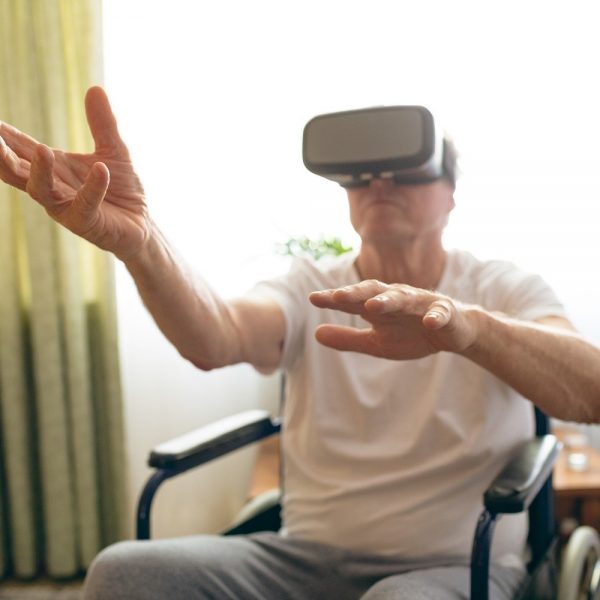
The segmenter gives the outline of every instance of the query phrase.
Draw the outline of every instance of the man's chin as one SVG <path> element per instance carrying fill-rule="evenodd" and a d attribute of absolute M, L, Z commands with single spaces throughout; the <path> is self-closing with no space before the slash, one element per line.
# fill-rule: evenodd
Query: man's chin
<path fill-rule="evenodd" d="M 360 234 L 363 243 L 380 244 L 400 244 L 404 242 L 408 242 L 415 239 L 415 233 L 410 227 L 392 226 L 388 223 L 376 227 L 372 226 L 364 229 Z"/>

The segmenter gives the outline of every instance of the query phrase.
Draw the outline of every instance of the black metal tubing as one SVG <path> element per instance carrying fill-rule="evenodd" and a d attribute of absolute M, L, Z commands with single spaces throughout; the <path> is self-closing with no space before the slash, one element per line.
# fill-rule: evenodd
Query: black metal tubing
<path fill-rule="evenodd" d="M 498 518 L 505 512 L 513 513 L 529 509 L 529 542 L 532 553 L 531 560 L 527 566 L 530 576 L 534 576 L 544 568 L 548 568 L 549 553 L 553 552 L 556 537 L 553 508 L 552 469 L 560 448 L 554 437 L 550 435 L 550 422 L 547 416 L 535 407 L 536 439 L 524 446 L 520 454 L 514 457 L 512 462 L 508 463 L 503 472 L 490 486 L 484 496 L 484 510 L 480 516 L 476 529 L 471 559 L 471 600 L 489 600 L 489 568 L 493 531 Z M 531 585 L 531 577 L 527 584 Z"/>
<path fill-rule="evenodd" d="M 474 539 L 471 561 L 471 589 L 470 596 L 471 600 L 488 600 L 489 596 L 489 566 L 491 542 L 498 515 L 490 512 L 485 508 L 479 518 Z"/>
<path fill-rule="evenodd" d="M 554 511 L 554 493 L 552 483 L 552 472 L 529 507 L 529 527 L 528 540 L 532 553 L 531 559 L 528 567 L 529 573 L 534 572 L 547 553 L 553 542 L 557 537 L 556 525 Z M 535 411 L 535 427 L 537 438 L 551 433 L 551 423 L 549 417 L 536 406 Z"/>
<path fill-rule="evenodd" d="M 153 452 L 148 463 L 156 469 L 146 483 L 139 498 L 137 512 L 137 531 L 136 536 L 138 540 L 150 539 L 150 513 L 153 500 L 160 485 L 166 480 L 179 475 L 194 468 L 279 432 L 281 427 L 279 422 L 266 418 L 229 431 L 225 432 L 195 448 L 190 448 L 181 456 L 166 456 Z"/>
<path fill-rule="evenodd" d="M 180 473 L 177 471 L 166 469 L 157 469 L 147 481 L 138 501 L 137 516 L 137 532 L 136 536 L 138 540 L 145 540 L 150 539 L 150 513 L 152 502 L 158 488 L 163 482 Z"/>
<path fill-rule="evenodd" d="M 537 564 L 543 559 L 557 534 L 554 512 L 552 477 L 550 476 L 546 481 L 535 499 L 532 503 L 529 510 L 529 526 L 528 541 L 531 551 L 531 559 L 528 565 L 528 569 L 532 571 L 536 568 Z"/>
<path fill-rule="evenodd" d="M 550 420 L 548 416 L 544 413 L 536 406 L 534 407 L 535 427 L 536 436 L 540 437 L 551 433 L 551 429 Z"/>

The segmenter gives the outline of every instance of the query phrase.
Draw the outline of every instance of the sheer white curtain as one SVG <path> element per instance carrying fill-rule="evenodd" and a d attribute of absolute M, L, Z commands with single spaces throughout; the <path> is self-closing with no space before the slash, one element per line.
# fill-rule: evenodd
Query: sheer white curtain
<path fill-rule="evenodd" d="M 318 113 L 380 104 L 417 103 L 430 106 L 453 136 L 462 155 L 463 178 L 457 191 L 457 206 L 447 232 L 447 245 L 467 248 L 479 256 L 508 258 L 542 275 L 555 287 L 580 329 L 600 342 L 600 322 L 593 313 L 600 302 L 598 229 L 600 190 L 600 94 L 595 83 L 600 42 L 591 3 L 509 2 L 500 3 L 329 0 L 280 3 L 266 0 L 198 3 L 194 1 L 105 0 L 106 85 L 148 192 L 152 212 L 186 257 L 224 294 L 238 294 L 259 277 L 268 276 L 287 266 L 273 255 L 274 244 L 293 235 L 339 235 L 347 242 L 356 242 L 347 220 L 343 190 L 306 172 L 301 162 L 301 132 L 306 120 Z M 124 328 L 138 319 L 139 306 L 123 277 L 121 287 Z M 131 327 L 124 339 L 141 338 Z"/>

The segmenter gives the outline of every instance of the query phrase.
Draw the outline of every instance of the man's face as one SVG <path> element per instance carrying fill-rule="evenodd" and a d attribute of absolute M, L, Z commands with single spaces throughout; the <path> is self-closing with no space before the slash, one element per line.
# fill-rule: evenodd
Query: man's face
<path fill-rule="evenodd" d="M 364 242 L 390 242 L 408 240 L 435 234 L 440 236 L 446 224 L 449 213 L 454 208 L 453 189 L 445 179 L 423 184 L 396 184 L 392 179 L 373 179 L 368 186 L 347 189 L 351 223 Z"/>

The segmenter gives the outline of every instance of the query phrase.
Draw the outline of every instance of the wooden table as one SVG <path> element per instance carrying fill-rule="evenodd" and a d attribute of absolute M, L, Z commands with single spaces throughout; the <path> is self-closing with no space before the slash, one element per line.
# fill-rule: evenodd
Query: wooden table
<path fill-rule="evenodd" d="M 563 447 L 554 469 L 553 480 L 553 485 L 555 492 L 555 507 L 556 517 L 559 524 L 569 517 L 576 520 L 578 525 L 589 525 L 600 531 L 600 453 L 590 446 L 585 446 L 581 449 L 588 455 L 589 465 L 587 470 L 579 472 L 569 469 L 567 465 L 568 450 Z M 557 430 L 553 432 L 563 442 L 568 431 Z"/>

